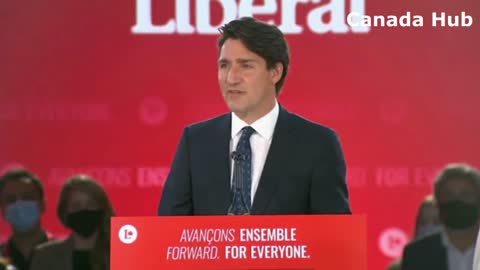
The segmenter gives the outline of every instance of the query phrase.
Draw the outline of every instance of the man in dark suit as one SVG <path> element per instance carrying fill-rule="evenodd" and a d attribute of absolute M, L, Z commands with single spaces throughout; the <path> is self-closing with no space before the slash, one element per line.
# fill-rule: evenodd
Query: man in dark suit
<path fill-rule="evenodd" d="M 251 18 L 242 18 L 228 23 L 220 29 L 218 72 L 219 84 L 230 113 L 185 128 L 169 175 L 164 188 L 158 211 L 159 215 L 289 214 L 351 214 L 345 177 L 346 166 L 338 137 L 334 131 L 326 127 L 316 124 L 289 112 L 276 101 L 281 91 L 289 68 L 289 49 L 282 32 L 276 27 Z"/>
<path fill-rule="evenodd" d="M 415 241 L 405 247 L 402 262 L 402 270 L 423 270 L 427 269 L 444 270 L 471 270 L 473 265 L 474 249 L 476 239 L 479 226 L 480 196 L 480 173 L 475 169 L 465 164 L 453 164 L 446 167 L 436 179 L 434 189 L 434 193 L 435 199 L 438 205 L 440 218 L 443 228 L 441 232 Z"/>

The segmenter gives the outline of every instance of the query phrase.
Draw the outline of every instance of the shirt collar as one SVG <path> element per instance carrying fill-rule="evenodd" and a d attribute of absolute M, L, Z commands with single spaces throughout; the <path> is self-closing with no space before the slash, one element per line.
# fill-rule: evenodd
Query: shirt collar
<path fill-rule="evenodd" d="M 442 226 L 441 234 L 441 238 L 443 246 L 448 249 L 453 249 L 458 250 L 455 245 L 451 242 L 444 226 Z M 475 246 L 475 244 L 472 245 L 472 246 L 468 248 L 465 252 L 466 252 L 474 248 Z"/>
<path fill-rule="evenodd" d="M 278 118 L 279 112 L 279 107 L 278 102 L 275 102 L 275 105 L 273 109 L 265 115 L 260 118 L 254 122 L 250 125 L 249 125 L 241 119 L 234 113 L 232 112 L 231 138 L 233 138 L 241 131 L 244 126 L 250 126 L 255 129 L 256 133 L 257 133 L 263 138 L 267 140 L 273 136 L 273 132 Z"/>
<path fill-rule="evenodd" d="M 445 229 L 442 225 L 441 233 L 441 237 L 442 243 L 444 247 L 448 248 L 452 246 L 451 242 L 449 240 L 448 234 L 447 234 Z"/>

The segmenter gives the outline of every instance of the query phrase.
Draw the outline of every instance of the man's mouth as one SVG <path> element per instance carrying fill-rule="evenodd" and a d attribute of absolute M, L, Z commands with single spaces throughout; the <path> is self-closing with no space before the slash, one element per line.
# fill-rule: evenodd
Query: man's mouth
<path fill-rule="evenodd" d="M 246 92 L 244 91 L 234 89 L 230 90 L 227 90 L 227 94 L 243 94 Z"/>

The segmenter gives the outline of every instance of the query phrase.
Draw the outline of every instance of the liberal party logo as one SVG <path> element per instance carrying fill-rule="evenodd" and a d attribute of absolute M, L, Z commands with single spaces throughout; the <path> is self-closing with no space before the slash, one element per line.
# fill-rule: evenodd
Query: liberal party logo
<path fill-rule="evenodd" d="M 127 244 L 131 244 L 136 241 L 138 234 L 137 229 L 132 225 L 125 225 L 121 227 L 118 233 L 119 238 L 122 243 Z"/>

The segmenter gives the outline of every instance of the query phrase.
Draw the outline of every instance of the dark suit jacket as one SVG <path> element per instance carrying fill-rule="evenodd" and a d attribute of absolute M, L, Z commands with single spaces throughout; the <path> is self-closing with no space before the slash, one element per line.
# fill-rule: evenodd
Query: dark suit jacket
<path fill-rule="evenodd" d="M 275 127 L 271 144 L 251 209 L 251 214 L 344 214 L 351 213 L 347 186 L 345 181 L 346 167 L 338 137 L 333 130 L 311 122 L 287 111 L 280 106 L 279 116 Z M 158 211 L 158 215 L 226 215 L 232 199 L 230 172 L 231 113 L 187 127 L 183 134 L 164 188 Z"/>
<path fill-rule="evenodd" d="M 402 259 L 402 270 L 448 270 L 447 253 L 445 248 L 442 242 L 441 233 L 438 233 L 433 235 L 420 239 L 409 244 L 405 247 Z"/>
<path fill-rule="evenodd" d="M 71 237 L 64 240 L 54 240 L 37 246 L 34 252 L 30 268 L 30 270 L 72 270 L 73 266 L 73 253 L 74 249 L 73 240 Z"/>

